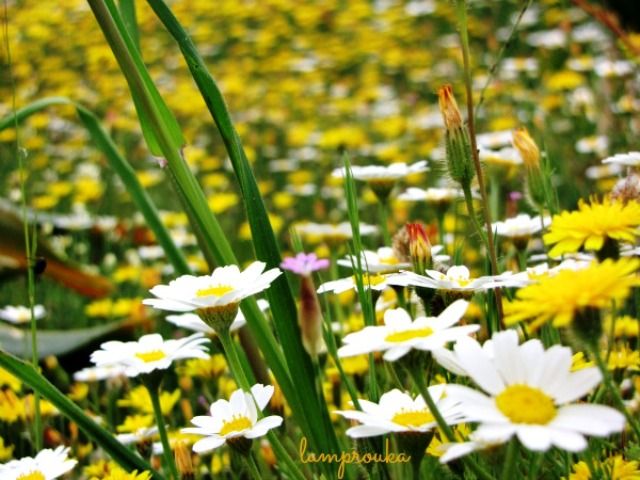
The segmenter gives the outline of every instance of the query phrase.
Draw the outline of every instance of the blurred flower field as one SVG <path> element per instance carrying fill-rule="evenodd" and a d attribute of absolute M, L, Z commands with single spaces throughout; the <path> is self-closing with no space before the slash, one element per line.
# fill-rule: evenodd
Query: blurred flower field
<path fill-rule="evenodd" d="M 640 479 L 640 276 L 639 78 L 640 34 L 624 2 L 524 0 L 370 0 L 336 1 L 70 0 L 63 2 L 3 0 L 0 74 L 0 480 L 101 479 L 118 480 L 239 478 L 604 479 Z"/>

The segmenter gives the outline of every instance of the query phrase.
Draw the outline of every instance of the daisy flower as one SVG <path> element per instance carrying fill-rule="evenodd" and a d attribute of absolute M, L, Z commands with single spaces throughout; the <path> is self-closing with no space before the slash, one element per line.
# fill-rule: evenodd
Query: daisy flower
<path fill-rule="evenodd" d="M 10 305 L 0 309 L 0 319 L 4 320 L 10 323 L 17 324 L 24 324 L 31 321 L 31 311 L 29 307 L 23 306 L 12 306 Z M 34 305 L 34 318 L 38 320 L 46 316 L 46 311 L 43 305 Z"/>
<path fill-rule="evenodd" d="M 175 325 L 182 328 L 196 332 L 200 332 L 209 335 L 216 335 L 216 331 L 204 321 L 197 314 L 191 313 L 182 313 L 184 314 L 172 315 L 167 315 L 166 320 Z M 247 323 L 243 313 L 239 310 L 234 320 L 230 326 L 229 331 L 233 332 L 243 327 Z M 269 307 L 268 301 L 264 299 L 258 299 L 257 304 L 261 311 L 266 311 Z"/>
<path fill-rule="evenodd" d="M 387 273 L 403 269 L 410 268 L 411 264 L 408 262 L 402 262 L 396 255 L 394 251 L 391 247 L 380 247 L 376 251 L 366 250 L 360 252 L 360 257 L 362 268 L 371 273 Z M 356 255 L 348 255 L 345 259 L 340 259 L 336 262 L 341 266 L 351 268 L 358 263 Z"/>
<path fill-rule="evenodd" d="M 60 477 L 74 468 L 78 461 L 68 459 L 69 448 L 61 446 L 54 450 L 48 449 L 41 450 L 34 458 L 30 457 L 26 457 L 3 464 L 0 464 L 0 477 L 4 480 L 52 480 Z"/>
<path fill-rule="evenodd" d="M 185 338 L 179 339 L 164 340 L 160 334 L 150 334 L 142 336 L 139 340 L 126 342 L 118 341 L 109 341 L 102 344 L 101 349 L 91 353 L 91 361 L 98 367 L 122 366 L 127 376 L 134 377 L 143 374 L 148 374 L 156 370 L 163 370 L 168 368 L 174 360 L 193 358 L 209 359 L 208 354 L 204 344 L 210 342 L 200 332 Z"/>
<path fill-rule="evenodd" d="M 352 228 L 350 222 L 343 222 L 339 224 L 321 224 L 310 222 L 299 224 L 294 227 L 297 232 L 307 240 L 311 242 L 316 242 L 325 241 L 330 244 L 338 244 L 352 238 Z M 360 234 L 364 236 L 375 234 L 379 229 L 375 226 L 362 223 L 359 226 Z"/>
<path fill-rule="evenodd" d="M 576 269 L 566 268 L 553 275 L 539 278 L 538 282 L 517 290 L 515 301 L 504 303 L 505 325 L 512 325 L 521 321 L 528 321 L 530 329 L 534 330 L 550 321 L 557 327 L 567 326 L 572 323 L 574 316 L 585 308 L 608 308 L 613 300 L 620 302 L 626 299 L 633 287 L 640 285 L 640 278 L 634 274 L 640 265 L 640 260 L 626 257 L 616 261 L 608 259 L 601 263 L 594 262 L 589 267 Z"/>
<path fill-rule="evenodd" d="M 492 230 L 496 232 L 499 236 L 511 239 L 517 245 L 523 244 L 526 248 L 526 242 L 534 235 L 542 230 L 543 225 L 548 226 L 551 221 L 549 217 L 545 217 L 541 218 L 540 216 L 531 217 L 527 214 L 520 214 L 515 217 L 509 218 L 504 221 L 499 221 L 492 224 Z"/>
<path fill-rule="evenodd" d="M 483 444 L 505 443 L 515 435 L 527 449 L 535 451 L 546 451 L 553 446 L 572 452 L 582 451 L 587 445 L 584 435 L 603 437 L 624 430 L 625 417 L 615 409 L 604 406 L 584 403 L 578 404 L 573 403 L 593 390 L 601 382 L 601 375 L 597 367 L 585 368 L 575 372 L 571 371 L 572 353 L 569 348 L 556 345 L 545 351 L 541 342 L 535 338 L 519 346 L 516 331 L 509 330 L 497 333 L 493 337 L 493 358 L 489 357 L 477 341 L 469 337 L 461 338 L 454 347 L 458 360 L 468 375 L 485 393 L 460 385 L 448 385 L 447 396 L 460 401 L 459 409 L 465 422 L 476 422 L 480 424 L 474 432 L 474 441 Z"/>
<path fill-rule="evenodd" d="M 425 433 L 437 428 L 437 422 L 425 402 L 422 396 L 413 397 L 409 394 L 394 388 L 380 397 L 379 403 L 372 402 L 360 399 L 359 403 L 362 410 L 339 410 L 335 412 L 347 419 L 357 421 L 361 424 L 350 428 L 345 433 L 352 438 L 359 438 L 383 435 L 390 433 Z M 439 411 L 447 424 L 452 425 L 458 423 L 461 417 L 457 409 L 458 402 L 451 399 L 445 395 L 447 385 L 435 385 L 428 388 L 430 394 L 434 400 Z"/>
<path fill-rule="evenodd" d="M 269 402 L 274 392 L 274 387 L 257 384 L 252 387 L 250 393 L 239 389 L 233 392 L 229 400 L 219 400 L 210 405 L 210 415 L 194 417 L 190 422 L 197 427 L 182 428 L 181 432 L 206 436 L 193 445 L 193 451 L 197 453 L 206 453 L 221 446 L 227 442 L 231 445 L 239 439 L 252 439 L 264 436 L 268 431 L 281 425 L 284 418 L 275 415 L 266 417 L 258 420 L 258 411 L 262 411 Z"/>
<path fill-rule="evenodd" d="M 632 151 L 624 153 L 618 154 L 606 158 L 602 160 L 602 164 L 608 164 L 612 166 L 617 166 L 636 167 L 640 166 L 640 152 L 636 151 Z"/>
<path fill-rule="evenodd" d="M 167 285 L 157 285 L 149 291 L 158 298 L 143 300 L 143 303 L 157 309 L 178 312 L 189 312 L 231 305 L 238 305 L 243 299 L 267 289 L 270 285 L 282 272 L 277 267 L 265 272 L 266 263 L 255 261 L 242 272 L 236 265 L 232 265 L 216 268 L 211 275 L 198 276 L 184 275 L 172 281 Z"/>
<path fill-rule="evenodd" d="M 554 245 L 549 254 L 552 258 L 563 254 L 576 252 L 581 248 L 590 251 L 598 251 L 603 247 L 607 239 L 633 243 L 636 238 L 640 224 L 640 203 L 634 200 L 625 203 L 612 201 L 606 197 L 601 203 L 593 199 L 589 205 L 583 200 L 579 201 L 578 210 L 569 212 L 565 211 L 553 217 L 549 232 L 543 236 L 546 245 Z"/>
<path fill-rule="evenodd" d="M 346 335 L 343 340 L 344 346 L 338 350 L 339 357 L 346 357 L 379 351 L 385 352 L 383 358 L 387 361 L 395 361 L 408 353 L 413 349 L 428 351 L 443 347 L 447 343 L 466 336 L 478 330 L 480 325 L 453 326 L 459 322 L 466 311 L 469 304 L 466 300 L 459 299 L 450 305 L 437 317 L 419 317 L 413 320 L 405 309 L 400 308 L 387 310 L 384 315 L 384 326 L 368 326 L 357 332 Z"/>
<path fill-rule="evenodd" d="M 471 278 L 469 270 L 466 266 L 452 266 L 444 273 L 434 270 L 425 270 L 426 276 L 421 275 L 411 272 L 402 272 L 398 274 L 391 275 L 387 282 L 391 285 L 419 287 L 470 294 L 477 291 L 482 291 L 490 289 L 508 286 L 515 286 L 515 282 L 510 271 L 496 276 L 484 276 L 476 278 Z"/>
<path fill-rule="evenodd" d="M 463 192 L 461 189 L 451 188 L 437 188 L 433 187 L 425 190 L 415 187 L 411 187 L 397 197 L 398 199 L 404 201 L 422 201 L 433 204 L 443 204 L 448 205 L 454 201 L 463 198 Z"/>
<path fill-rule="evenodd" d="M 424 172 L 428 170 L 427 161 L 423 160 L 415 163 L 409 166 L 406 163 L 398 162 L 385 166 L 372 165 L 370 166 L 351 166 L 351 172 L 354 179 L 371 183 L 382 182 L 395 182 L 412 174 Z M 345 176 L 345 167 L 333 171 L 331 176 L 342 178 Z"/>
<path fill-rule="evenodd" d="M 322 293 L 331 292 L 335 294 L 339 294 L 347 291 L 351 289 L 357 290 L 356 276 L 354 276 L 344 278 L 323 283 L 318 289 L 316 293 Z M 386 281 L 391 276 L 377 273 L 376 274 L 363 272 L 363 285 L 365 289 L 369 289 L 380 292 L 391 285 Z"/>

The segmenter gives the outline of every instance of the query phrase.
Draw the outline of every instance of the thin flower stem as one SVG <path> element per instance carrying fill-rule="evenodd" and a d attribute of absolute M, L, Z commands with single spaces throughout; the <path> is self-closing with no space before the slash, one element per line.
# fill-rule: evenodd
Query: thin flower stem
<path fill-rule="evenodd" d="M 596 345 L 591 345 L 591 351 L 598 367 L 602 373 L 604 382 L 618 408 L 624 415 L 629 425 L 632 429 L 637 439 L 640 439 L 640 428 L 635 418 L 631 415 L 626 407 L 618 389 L 616 387 L 608 369 Z"/>
<path fill-rule="evenodd" d="M 452 429 L 446 422 L 439 411 L 423 379 L 420 371 L 415 371 L 411 369 L 410 373 L 417 387 L 419 392 L 424 399 L 428 407 L 430 412 L 434 417 L 438 426 L 449 442 L 455 442 L 455 437 Z M 477 477 L 483 480 L 493 480 L 493 477 L 482 467 L 472 459 L 469 456 L 464 459 L 465 464 L 475 473 Z"/>
<path fill-rule="evenodd" d="M 468 129 L 471 145 L 472 155 L 482 202 L 482 209 L 487 235 L 486 239 L 488 248 L 492 272 L 493 276 L 499 273 L 492 229 L 491 226 L 491 216 L 489 211 L 484 176 L 480 162 L 475 133 L 474 111 L 471 72 L 469 56 L 470 58 L 470 52 L 467 25 L 466 0 L 456 0 L 456 11 L 459 23 L 463 57 L 466 96 Z M 495 291 L 497 309 L 499 322 L 502 323 L 503 314 L 502 307 L 502 296 L 501 291 L 498 287 Z"/>
<path fill-rule="evenodd" d="M 244 456 L 246 464 L 248 468 L 249 473 L 253 480 L 260 480 L 263 478 L 258 467 L 255 459 L 253 455 L 249 451 L 249 454 Z"/>
<path fill-rule="evenodd" d="M 381 227 L 383 237 L 384 245 L 389 247 L 391 244 L 391 238 L 388 226 L 388 212 L 389 206 L 388 199 L 378 201 L 379 216 L 379 220 Z"/>
<path fill-rule="evenodd" d="M 518 455 L 518 444 L 516 439 L 512 438 L 510 442 L 508 443 L 505 461 L 501 477 L 502 480 L 510 480 L 515 478 L 514 473 L 515 468 L 516 464 L 516 460 Z"/>
<path fill-rule="evenodd" d="M 159 388 L 155 388 L 150 385 L 145 385 L 149 393 L 151 400 L 161 442 L 163 449 L 163 455 L 166 463 L 165 468 L 169 469 L 172 478 L 176 480 L 180 479 L 169 442 L 163 417 L 159 397 Z"/>

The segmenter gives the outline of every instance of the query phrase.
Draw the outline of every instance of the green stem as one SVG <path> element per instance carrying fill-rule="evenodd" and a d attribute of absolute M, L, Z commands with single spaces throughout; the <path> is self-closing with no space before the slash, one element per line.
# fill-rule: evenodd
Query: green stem
<path fill-rule="evenodd" d="M 517 441 L 514 437 L 508 444 L 506 455 L 505 462 L 502 472 L 501 479 L 504 480 L 510 480 L 514 478 L 514 472 L 518 451 L 518 446 Z"/>
<path fill-rule="evenodd" d="M 151 400 L 161 442 L 163 449 L 163 453 L 166 463 L 165 468 L 168 468 L 172 476 L 175 480 L 179 480 L 179 476 L 172 452 L 169 442 L 163 417 L 159 397 L 159 388 L 156 388 L 150 385 L 146 385 L 147 389 L 149 392 Z"/>
<path fill-rule="evenodd" d="M 263 476 L 261 474 L 254 457 L 250 451 L 249 454 L 244 456 L 245 462 L 248 468 L 249 473 L 253 480 L 262 480 Z"/>
<path fill-rule="evenodd" d="M 388 211 L 389 207 L 388 200 L 379 200 L 378 204 L 379 214 L 379 220 L 381 227 L 383 237 L 384 245 L 389 247 L 391 244 L 391 238 L 390 233 L 388 227 Z"/>
<path fill-rule="evenodd" d="M 482 209 L 486 230 L 486 239 L 492 272 L 493 276 L 499 273 L 492 229 L 491 215 L 489 211 L 484 176 L 480 162 L 475 133 L 475 128 L 473 98 L 470 58 L 469 40 L 467 26 L 466 0 L 456 0 L 456 12 L 459 23 L 463 57 L 466 96 L 468 129 L 470 138 L 472 155 L 482 202 Z M 501 289 L 495 289 L 496 304 L 500 324 L 503 318 Z"/>
<path fill-rule="evenodd" d="M 604 382 L 618 408 L 624 415 L 629 425 L 632 429 L 637 439 L 640 439 L 640 428 L 635 418 L 631 415 L 626 407 L 618 389 L 616 387 L 609 371 L 596 345 L 591 345 L 591 351 L 595 361 L 603 376 Z"/>
<path fill-rule="evenodd" d="M 412 370 L 411 369 L 410 373 L 420 393 L 424 399 L 428 407 L 430 412 L 434 417 L 438 426 L 449 442 L 455 442 L 455 436 L 453 431 L 449 425 L 446 422 L 439 411 L 420 373 Z M 483 480 L 493 480 L 493 477 L 471 458 L 467 457 L 464 461 L 476 475 L 479 478 Z"/>

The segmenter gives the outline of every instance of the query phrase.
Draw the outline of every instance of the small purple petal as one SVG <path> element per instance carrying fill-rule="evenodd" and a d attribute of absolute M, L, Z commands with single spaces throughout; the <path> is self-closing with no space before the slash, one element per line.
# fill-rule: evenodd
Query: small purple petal
<path fill-rule="evenodd" d="M 310 274 L 315 271 L 328 268 L 329 264 L 329 259 L 318 259 L 315 253 L 308 254 L 304 253 L 300 253 L 293 257 L 286 257 L 280 265 L 282 269 L 291 271 L 299 275 L 305 276 Z"/>

